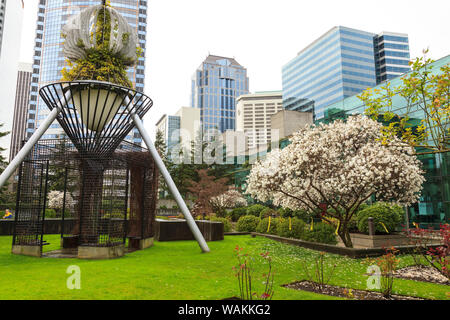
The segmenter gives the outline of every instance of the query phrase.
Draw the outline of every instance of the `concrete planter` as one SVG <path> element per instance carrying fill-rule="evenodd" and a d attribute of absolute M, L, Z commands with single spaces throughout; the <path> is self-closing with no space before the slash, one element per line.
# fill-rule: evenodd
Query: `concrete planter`
<path fill-rule="evenodd" d="M 156 231 L 155 239 L 158 241 L 168 241 L 189 240 L 193 240 L 195 239 L 187 224 L 186 220 L 164 220 L 156 219 Z M 224 239 L 223 222 L 200 220 L 196 220 L 196 223 L 206 241 L 216 241 Z"/>
<path fill-rule="evenodd" d="M 124 245 L 117 245 L 119 246 L 105 247 L 82 246 L 78 246 L 78 258 L 83 259 L 108 259 L 121 257 L 125 254 L 125 250 Z"/>
<path fill-rule="evenodd" d="M 350 235 L 354 248 L 389 248 L 393 246 L 401 246 L 408 245 L 408 239 L 405 235 L 396 233 L 384 235 L 371 235 L 356 233 L 351 233 Z M 338 246 L 345 246 L 340 238 L 336 238 L 338 239 Z"/>

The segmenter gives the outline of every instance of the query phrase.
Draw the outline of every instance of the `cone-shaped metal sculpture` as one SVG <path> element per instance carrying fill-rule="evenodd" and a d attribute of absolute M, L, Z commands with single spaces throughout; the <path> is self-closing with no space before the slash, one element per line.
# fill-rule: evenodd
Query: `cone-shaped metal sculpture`
<path fill-rule="evenodd" d="M 41 88 L 39 94 L 51 111 L 62 101 L 64 101 L 62 109 L 56 119 L 80 152 L 95 155 L 106 155 L 112 153 L 133 128 L 134 124 L 130 113 L 135 113 L 141 118 L 151 107 L 153 103 L 151 99 L 144 94 L 131 89 L 119 86 L 111 83 L 95 81 L 74 81 L 50 84 Z M 66 100 L 65 96 L 69 91 L 71 98 Z"/>

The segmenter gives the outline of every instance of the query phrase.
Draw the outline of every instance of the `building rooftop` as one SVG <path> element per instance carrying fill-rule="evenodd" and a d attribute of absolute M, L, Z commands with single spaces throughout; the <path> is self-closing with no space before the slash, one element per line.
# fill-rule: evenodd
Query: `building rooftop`
<path fill-rule="evenodd" d="M 236 66 L 243 67 L 233 58 L 220 56 L 212 55 L 208 55 L 208 56 L 204 61 L 204 63 L 211 63 L 215 64 L 219 63 L 217 61 L 226 59 L 230 62 L 232 66 Z"/>

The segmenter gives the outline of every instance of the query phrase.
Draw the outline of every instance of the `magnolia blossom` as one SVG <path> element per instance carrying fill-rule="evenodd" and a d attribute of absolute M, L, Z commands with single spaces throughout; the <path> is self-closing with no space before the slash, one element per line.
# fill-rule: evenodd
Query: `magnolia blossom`
<path fill-rule="evenodd" d="M 248 205 L 246 200 L 242 195 L 241 193 L 234 189 L 231 189 L 226 192 L 218 196 L 211 198 L 210 201 L 213 206 L 223 208 L 232 208 L 237 207 L 244 206 Z"/>
<path fill-rule="evenodd" d="M 50 191 L 48 195 L 48 206 L 53 209 L 60 210 L 63 208 L 64 204 L 64 193 L 60 191 Z M 66 192 L 66 196 L 65 203 L 66 208 L 70 208 L 74 206 L 74 202 L 70 194 Z"/>
<path fill-rule="evenodd" d="M 364 116 L 350 116 L 346 121 L 338 120 L 332 123 L 309 127 L 300 130 L 293 135 L 290 145 L 280 151 L 269 153 L 266 158 L 258 162 L 253 166 L 248 179 L 247 193 L 262 201 L 272 200 L 275 205 L 294 209 L 317 210 L 323 202 L 330 208 L 338 209 L 346 214 L 333 216 L 343 221 L 348 221 L 358 206 L 373 195 L 379 200 L 394 202 L 401 205 L 409 205 L 418 201 L 424 180 L 420 162 L 414 154 L 412 147 L 393 136 L 389 141 L 382 141 L 381 124 Z"/>

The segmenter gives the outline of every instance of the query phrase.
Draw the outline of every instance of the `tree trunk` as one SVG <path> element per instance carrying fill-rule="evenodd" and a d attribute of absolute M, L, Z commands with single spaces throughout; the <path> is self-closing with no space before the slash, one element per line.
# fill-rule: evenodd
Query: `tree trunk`
<path fill-rule="evenodd" d="M 349 230 L 348 232 L 347 222 L 342 223 L 342 220 L 341 223 L 339 227 L 338 234 L 341 239 L 346 247 L 351 248 L 353 248 L 353 246 L 350 235 Z"/>

